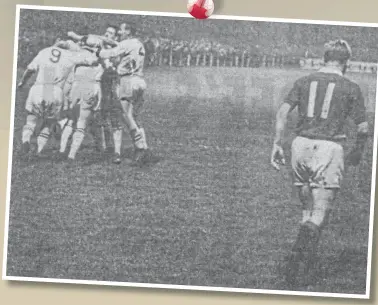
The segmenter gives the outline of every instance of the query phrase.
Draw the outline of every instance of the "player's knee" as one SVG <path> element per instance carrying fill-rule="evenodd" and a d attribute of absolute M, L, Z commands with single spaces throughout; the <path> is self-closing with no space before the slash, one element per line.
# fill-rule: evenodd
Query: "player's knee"
<path fill-rule="evenodd" d="M 76 124 L 78 129 L 83 129 L 83 131 L 86 127 L 87 120 L 82 118 L 78 118 L 80 119 L 76 122 L 78 123 Z"/>
<path fill-rule="evenodd" d="M 26 125 L 32 128 L 35 128 L 37 124 L 37 120 L 38 120 L 36 116 L 32 114 L 29 113 L 26 119 Z"/>
<path fill-rule="evenodd" d="M 315 197 L 314 199 L 312 211 L 311 220 L 314 223 L 319 226 L 324 226 L 327 221 L 329 212 L 330 212 L 332 205 L 332 197 L 330 196 L 324 196 L 323 198 Z"/>
<path fill-rule="evenodd" d="M 323 210 L 321 209 L 314 209 L 310 218 L 310 221 L 319 227 L 323 227 L 325 226 L 326 218 L 327 220 L 326 214 L 327 216 L 328 209 Z"/>
<path fill-rule="evenodd" d="M 330 204 L 335 200 L 337 191 L 339 189 L 333 188 L 313 188 L 312 191 L 312 196 L 314 201 L 314 205 L 317 202 L 321 203 L 325 203 Z"/>

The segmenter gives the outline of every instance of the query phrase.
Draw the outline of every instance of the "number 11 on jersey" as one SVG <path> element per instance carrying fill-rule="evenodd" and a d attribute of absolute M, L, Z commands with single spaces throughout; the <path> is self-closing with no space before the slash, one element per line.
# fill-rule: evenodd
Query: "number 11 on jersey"
<path fill-rule="evenodd" d="M 328 83 L 327 88 L 320 116 L 323 119 L 327 119 L 332 99 L 335 86 L 335 83 Z M 318 83 L 319 82 L 313 81 L 315 82 L 311 82 L 310 87 L 309 98 L 307 114 L 308 117 L 312 118 L 314 117 L 315 109 L 315 103 L 317 95 Z"/>

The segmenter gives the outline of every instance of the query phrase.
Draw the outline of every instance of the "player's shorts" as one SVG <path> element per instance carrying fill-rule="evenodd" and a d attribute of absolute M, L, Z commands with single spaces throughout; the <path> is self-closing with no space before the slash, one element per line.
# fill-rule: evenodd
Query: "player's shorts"
<path fill-rule="evenodd" d="M 72 102 L 70 106 L 71 109 L 75 107 L 76 105 L 80 105 L 80 109 L 88 109 L 92 110 L 99 105 L 99 102 L 101 102 L 101 86 L 100 82 L 90 82 L 76 81 L 72 83 L 71 96 L 71 100 Z"/>
<path fill-rule="evenodd" d="M 294 173 L 294 183 L 296 186 L 309 185 L 314 188 L 326 188 L 328 189 L 339 188 L 343 177 L 344 169 L 344 151 L 342 146 L 338 143 L 330 141 L 309 139 L 304 137 L 296 137 L 292 143 L 292 157 L 291 155 L 292 166 Z"/>
<path fill-rule="evenodd" d="M 63 90 L 58 86 L 50 84 L 41 85 L 37 84 L 31 87 L 29 93 L 26 103 L 25 108 L 28 112 L 40 117 L 48 119 L 56 119 L 59 117 L 63 104 Z"/>
<path fill-rule="evenodd" d="M 117 95 L 120 100 L 126 100 L 130 101 L 135 104 L 142 100 L 143 98 L 144 91 L 146 90 L 146 83 L 144 79 L 139 76 L 133 75 L 131 76 L 124 76 L 120 77 L 117 90 Z"/>

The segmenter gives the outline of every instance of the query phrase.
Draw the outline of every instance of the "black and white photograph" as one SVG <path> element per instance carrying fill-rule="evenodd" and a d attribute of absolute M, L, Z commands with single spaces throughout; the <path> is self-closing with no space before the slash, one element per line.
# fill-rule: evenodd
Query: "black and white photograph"
<path fill-rule="evenodd" d="M 10 144 L 9 149 L 3 280 L 210 291 L 365 299 L 370 297 L 377 138 L 375 125 L 377 90 L 378 24 L 228 16 L 214 15 L 200 21 L 187 14 L 18 5 L 16 13 Z"/>

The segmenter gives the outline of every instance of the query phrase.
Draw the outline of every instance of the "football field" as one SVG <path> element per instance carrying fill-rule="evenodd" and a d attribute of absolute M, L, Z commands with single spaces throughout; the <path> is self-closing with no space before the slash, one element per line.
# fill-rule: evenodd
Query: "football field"
<path fill-rule="evenodd" d="M 23 162 L 18 155 L 25 115 L 24 106 L 27 90 L 18 91 L 15 109 L 14 140 L 7 275 L 15 276 L 205 286 L 283 290 L 282 266 L 296 236 L 301 215 L 300 206 L 291 185 L 289 167 L 280 172 L 273 170 L 269 163 L 272 141 L 275 111 L 282 96 L 296 78 L 309 72 L 294 70 L 211 68 L 151 68 L 146 71 L 147 90 L 145 107 L 142 117 L 150 146 L 163 160 L 151 168 L 139 169 L 128 166 L 127 162 L 117 166 L 96 152 L 89 136 L 79 155 L 78 167 L 67 167 L 65 162 L 54 163 L 51 152 L 58 145 L 52 140 L 47 149 L 47 157 L 28 163 Z M 324 232 L 320 245 L 320 265 L 316 283 L 300 289 L 305 291 L 365 294 L 370 207 L 370 195 L 373 141 L 371 136 L 363 163 L 357 168 L 348 169 L 328 227 Z M 373 133 L 376 76 L 351 75 L 363 89 L 370 114 L 371 134 Z M 130 154 L 131 143 L 126 132 L 124 139 L 126 159 Z M 348 144 L 354 144 L 353 132 Z M 291 138 L 288 134 L 287 148 Z"/>

